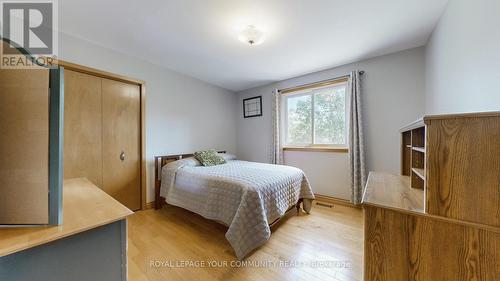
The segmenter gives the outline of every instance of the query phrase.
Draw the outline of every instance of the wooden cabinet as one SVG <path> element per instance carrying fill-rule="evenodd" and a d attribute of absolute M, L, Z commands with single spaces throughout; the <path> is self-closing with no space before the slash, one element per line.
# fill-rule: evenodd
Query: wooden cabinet
<path fill-rule="evenodd" d="M 447 281 L 470 280 L 498 281 L 500 277 L 500 232 L 488 229 L 441 219 L 432 216 L 418 215 L 385 208 L 374 207 L 369 205 L 364 207 L 365 223 L 365 280 L 390 281 Z"/>
<path fill-rule="evenodd" d="M 49 69 L 39 70 L 0 69 L 0 193 L 0 224 L 48 224 L 49 165 Z"/>
<path fill-rule="evenodd" d="M 0 225 L 53 225 L 60 224 L 62 219 L 62 147 L 63 95 L 62 82 L 65 70 L 61 68 L 47 68 L 43 66 L 33 65 L 24 69 L 14 68 L 0 68 Z M 17 53 L 8 55 L 17 60 L 24 55 L 30 60 L 29 56 L 26 51 L 18 47 L 10 46 L 10 40 L 1 37 L 0 42 L 2 49 L 15 48 Z"/>
<path fill-rule="evenodd" d="M 131 83 L 102 77 L 77 68 L 67 71 L 65 87 L 66 94 L 65 119 L 65 127 L 64 174 L 66 179 L 81 177 L 85 177 L 130 209 L 135 210 L 141 209 L 142 200 L 141 175 L 141 159 L 142 155 L 141 144 L 142 123 L 141 114 L 141 87 L 135 83 Z"/>
<path fill-rule="evenodd" d="M 500 176 L 500 112 L 429 116 L 402 130 L 402 176 L 370 172 L 363 200 L 365 215 L 365 280 L 398 280 L 405 281 L 450 280 L 500 280 Z M 422 180 L 423 190 L 413 183 L 415 175 Z"/>

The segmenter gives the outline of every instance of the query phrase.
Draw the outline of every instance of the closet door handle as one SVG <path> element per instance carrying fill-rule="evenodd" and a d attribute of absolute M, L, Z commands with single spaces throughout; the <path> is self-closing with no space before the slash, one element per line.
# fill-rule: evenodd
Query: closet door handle
<path fill-rule="evenodd" d="M 125 160 L 125 155 L 124 151 L 121 151 L 120 156 L 120 160 L 123 161 Z"/>

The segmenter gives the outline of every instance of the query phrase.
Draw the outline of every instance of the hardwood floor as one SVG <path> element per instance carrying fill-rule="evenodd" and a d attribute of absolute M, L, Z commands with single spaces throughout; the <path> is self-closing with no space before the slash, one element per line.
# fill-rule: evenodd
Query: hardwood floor
<path fill-rule="evenodd" d="M 238 263 L 229 244 L 225 238 L 226 227 L 180 208 L 168 206 L 158 211 L 150 210 L 137 212 L 128 218 L 128 270 L 129 280 L 292 280 L 362 280 L 363 256 L 363 215 L 360 209 L 336 205 L 331 208 L 320 206 L 315 204 L 310 215 L 301 212 L 298 217 L 294 211 L 272 228 L 273 233 L 269 241 L 252 253 L 244 260 L 247 266 Z"/>

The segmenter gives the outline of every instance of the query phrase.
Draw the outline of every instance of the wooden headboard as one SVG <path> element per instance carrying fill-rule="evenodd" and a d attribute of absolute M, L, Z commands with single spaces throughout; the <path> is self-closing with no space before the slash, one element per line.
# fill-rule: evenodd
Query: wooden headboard
<path fill-rule="evenodd" d="M 178 155 L 154 156 L 155 172 L 155 209 L 160 209 L 165 202 L 165 198 L 160 196 L 161 178 L 161 171 L 162 167 L 171 162 L 190 157 L 194 157 L 194 154 L 176 154 Z M 226 153 L 226 151 L 218 151 L 218 153 Z"/>

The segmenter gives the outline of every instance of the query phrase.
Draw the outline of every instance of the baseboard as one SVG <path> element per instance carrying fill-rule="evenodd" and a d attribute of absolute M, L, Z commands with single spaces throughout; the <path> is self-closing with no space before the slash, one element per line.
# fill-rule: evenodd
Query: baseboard
<path fill-rule="evenodd" d="M 155 202 L 154 201 L 146 203 L 144 210 L 153 209 L 155 204 Z"/>
<path fill-rule="evenodd" d="M 342 199 L 329 196 L 322 195 L 318 194 L 315 194 L 316 200 L 319 201 L 326 203 L 346 206 L 349 207 L 356 208 L 360 209 L 361 207 L 357 205 L 352 204 L 349 200 Z"/>

